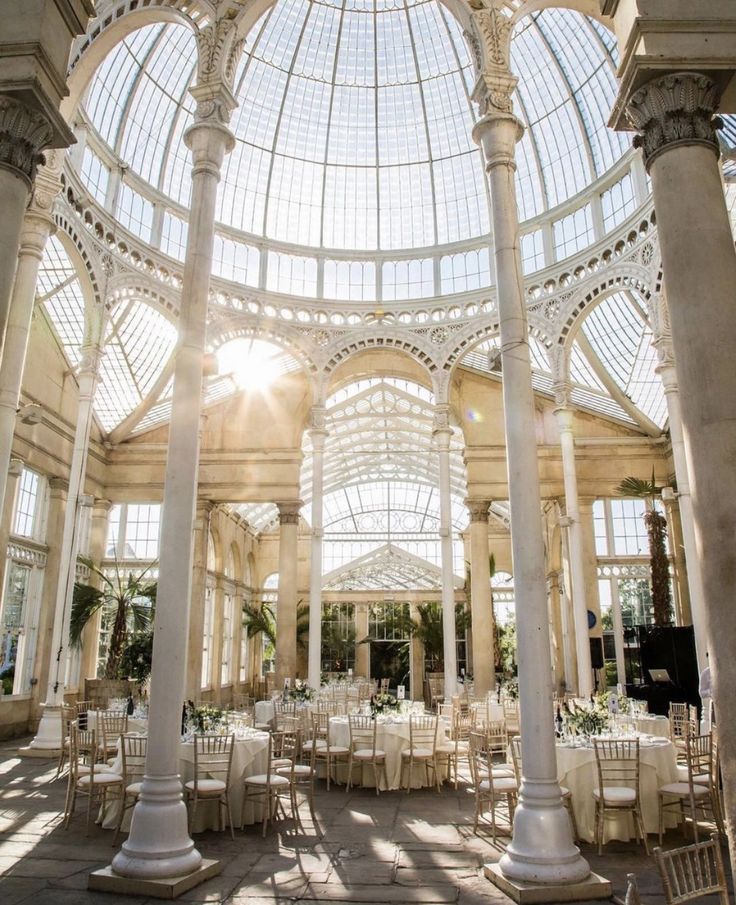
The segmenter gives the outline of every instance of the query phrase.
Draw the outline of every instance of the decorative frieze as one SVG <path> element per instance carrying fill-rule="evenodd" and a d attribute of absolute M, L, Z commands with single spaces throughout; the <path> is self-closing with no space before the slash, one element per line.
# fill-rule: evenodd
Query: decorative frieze
<path fill-rule="evenodd" d="M 690 72 L 679 72 L 666 75 L 649 82 L 633 94 L 627 107 L 627 118 L 639 134 L 634 139 L 634 146 L 642 148 L 648 169 L 658 154 L 674 145 L 698 143 L 708 146 L 718 155 L 719 151 L 716 130 L 722 126 L 722 121 L 714 115 L 719 95 L 715 85 L 706 75 Z"/>

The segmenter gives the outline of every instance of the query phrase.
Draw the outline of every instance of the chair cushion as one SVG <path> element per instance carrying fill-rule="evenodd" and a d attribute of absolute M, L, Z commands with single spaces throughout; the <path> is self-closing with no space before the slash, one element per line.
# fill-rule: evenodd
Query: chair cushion
<path fill-rule="evenodd" d="M 330 745 L 329 750 L 330 756 L 343 755 L 349 754 L 349 748 L 340 746 Z M 326 745 L 323 749 L 318 747 L 318 752 L 322 754 L 326 754 L 327 750 Z"/>
<path fill-rule="evenodd" d="M 622 806 L 634 804 L 636 800 L 636 790 L 628 787 L 606 787 L 604 790 L 604 803 L 614 806 Z M 593 793 L 594 797 L 599 800 L 601 796 L 599 788 L 594 788 Z"/>
<path fill-rule="evenodd" d="M 675 782 L 660 787 L 658 792 L 681 797 L 689 797 L 690 793 L 690 787 L 688 782 Z M 693 785 L 693 791 L 694 797 L 702 797 L 709 794 L 709 789 L 707 786 Z"/>
<path fill-rule="evenodd" d="M 327 748 L 327 742 L 323 739 L 317 739 L 316 742 L 312 740 L 307 741 L 303 744 L 302 749 L 306 751 L 311 751 L 313 747 L 316 747 L 318 750 Z"/>
<path fill-rule="evenodd" d="M 505 794 L 515 792 L 517 791 L 517 785 L 516 780 L 510 777 L 500 777 L 493 780 L 493 788 L 495 792 Z M 489 780 L 483 780 L 479 785 L 480 791 L 490 791 L 491 787 Z"/>
<path fill-rule="evenodd" d="M 353 758 L 361 760 L 372 760 L 374 755 L 373 749 L 358 749 L 353 752 Z M 385 752 L 379 749 L 376 749 L 375 754 L 376 761 L 382 759 L 386 756 Z"/>
<path fill-rule="evenodd" d="M 677 765 L 678 782 L 688 783 L 688 770 L 686 765 Z M 710 785 L 710 776 L 706 773 L 693 775 L 693 779 L 694 783 L 702 785 Z"/>
<path fill-rule="evenodd" d="M 90 774 L 80 776 L 78 780 L 79 785 L 83 786 L 92 784 L 96 785 L 113 784 L 123 784 L 123 777 L 118 774 L 107 772 L 95 772 L 94 775 Z"/>
<path fill-rule="evenodd" d="M 499 764 L 492 766 L 491 772 L 494 778 L 499 777 L 510 777 L 515 778 L 515 772 L 512 765 L 508 764 Z"/>
<path fill-rule="evenodd" d="M 215 779 L 200 779 L 197 781 L 193 780 L 185 783 L 185 788 L 190 791 L 194 792 L 196 787 L 198 795 L 219 794 L 225 791 L 227 787 L 224 781 Z"/>
<path fill-rule="evenodd" d="M 402 751 L 402 758 L 407 759 L 413 758 L 414 759 L 428 759 L 434 757 L 434 752 L 428 748 L 418 748 L 410 749 L 412 748 Z"/>
<path fill-rule="evenodd" d="M 245 778 L 245 785 L 259 785 L 266 786 L 270 780 L 270 785 L 282 787 L 289 785 L 289 778 L 275 774 L 262 774 L 250 776 Z"/>
<path fill-rule="evenodd" d="M 139 796 L 142 786 L 142 781 L 140 782 L 135 782 L 128 785 L 125 790 L 127 795 L 135 796 Z"/>
<path fill-rule="evenodd" d="M 312 767 L 310 765 L 302 764 L 296 764 L 293 768 L 293 775 L 296 777 L 303 777 L 311 775 L 312 771 Z M 276 771 L 278 775 L 290 775 L 292 771 L 291 765 L 287 768 L 280 768 Z"/>

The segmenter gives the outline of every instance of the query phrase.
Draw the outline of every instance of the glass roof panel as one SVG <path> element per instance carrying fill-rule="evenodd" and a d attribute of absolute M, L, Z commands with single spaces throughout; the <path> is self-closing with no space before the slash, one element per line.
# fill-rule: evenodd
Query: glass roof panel
<path fill-rule="evenodd" d="M 224 163 L 217 210 L 218 220 L 248 233 L 304 246 L 363 250 L 423 247 L 489 235 L 487 191 L 480 153 L 470 138 L 476 114 L 469 98 L 474 68 L 459 24 L 439 0 L 279 0 L 251 30 L 234 89 L 239 105 L 231 118 L 237 146 Z M 520 21 L 513 42 L 513 64 L 519 77 L 516 105 L 528 129 L 519 147 L 517 183 L 522 218 L 528 218 L 565 201 L 610 167 L 625 150 L 627 139 L 608 131 L 604 121 L 616 93 L 611 39 L 596 24 L 569 10 L 544 10 Z M 181 137 L 192 118 L 193 102 L 188 90 L 194 77 L 195 39 L 185 27 L 170 24 L 147 26 L 125 38 L 100 65 L 89 90 L 85 107 L 94 127 L 133 172 L 186 206 L 190 197 L 189 156 Z"/>
<path fill-rule="evenodd" d="M 71 366 L 76 366 L 80 359 L 80 348 L 83 342 L 85 327 L 85 304 L 81 286 L 76 274 L 74 266 L 58 238 L 51 236 L 47 241 L 39 270 L 37 286 L 37 294 L 43 301 L 44 309 L 50 320 L 62 347 L 64 353 Z"/>

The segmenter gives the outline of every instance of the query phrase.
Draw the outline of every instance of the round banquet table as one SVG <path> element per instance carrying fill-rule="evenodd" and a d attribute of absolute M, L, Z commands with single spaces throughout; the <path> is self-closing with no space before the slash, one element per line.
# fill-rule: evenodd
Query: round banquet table
<path fill-rule="evenodd" d="M 250 802 L 244 814 L 244 780 L 246 776 L 265 773 L 267 769 L 269 734 L 253 730 L 246 730 L 235 738 L 228 793 L 233 824 L 237 827 L 244 823 L 251 824 L 262 819 L 262 807 Z M 219 806 L 216 801 L 200 801 L 197 808 L 196 820 L 192 832 L 201 832 L 207 829 L 219 830 Z M 179 769 L 182 783 L 192 780 L 194 776 L 194 741 L 181 741 L 179 752 Z M 120 803 L 113 800 L 105 807 L 101 822 L 105 828 L 115 827 L 118 818 Z M 122 773 L 122 756 L 119 752 L 111 768 L 115 772 Z M 127 813 L 123 823 L 123 830 L 128 830 L 132 812 L 131 808 Z"/>
<path fill-rule="evenodd" d="M 401 751 L 409 749 L 410 729 L 408 716 L 377 716 L 376 747 L 386 753 L 386 775 L 389 782 L 386 786 L 382 771 L 379 771 L 379 789 L 384 790 L 400 789 L 401 773 Z M 348 716 L 335 716 L 330 719 L 330 744 L 349 748 L 350 738 Z M 411 780 L 411 788 L 421 788 L 427 785 L 427 773 L 423 764 L 413 766 Z M 375 787 L 372 765 L 368 764 L 360 768 L 354 764 L 355 771 L 361 770 L 360 784 L 370 787 Z M 447 723 L 441 719 L 438 724 L 437 745 L 447 742 Z M 345 778 L 346 767 L 341 765 L 337 768 L 340 781 Z M 429 780 L 431 786 L 434 778 L 430 767 Z"/>
<path fill-rule="evenodd" d="M 630 717 L 637 732 L 647 735 L 665 738 L 669 738 L 670 734 L 670 724 L 667 716 L 642 714 L 642 715 Z"/>
<path fill-rule="evenodd" d="M 592 790 L 599 784 L 593 746 L 573 747 L 568 743 L 557 743 L 556 750 L 559 782 L 571 791 L 573 807 L 580 837 L 583 841 L 592 842 L 595 837 L 595 801 Z M 658 788 L 664 784 L 677 781 L 676 751 L 670 741 L 659 737 L 640 737 L 640 788 L 643 823 L 647 833 L 658 833 Z M 616 814 L 608 810 L 605 817 L 604 841 L 611 839 L 628 840 L 634 836 L 633 820 L 630 813 Z"/>
<path fill-rule="evenodd" d="M 255 703 L 255 721 L 257 725 L 267 724 L 272 725 L 275 718 L 275 709 L 272 701 L 260 701 Z M 296 710 L 296 715 L 299 717 L 301 729 L 304 731 L 311 728 L 311 715 L 313 711 L 312 705 L 307 702 L 302 703 L 297 703 Z"/>

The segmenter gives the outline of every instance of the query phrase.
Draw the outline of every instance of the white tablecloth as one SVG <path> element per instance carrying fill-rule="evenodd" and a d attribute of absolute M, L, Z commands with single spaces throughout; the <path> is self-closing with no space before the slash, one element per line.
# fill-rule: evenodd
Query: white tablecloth
<path fill-rule="evenodd" d="M 275 711 L 273 701 L 261 701 L 255 703 L 255 722 L 258 724 L 272 724 L 275 717 Z M 300 725 L 303 731 L 311 729 L 311 715 L 313 711 L 313 706 L 308 703 L 299 703 L 296 708 L 296 714 L 300 719 Z"/>
<path fill-rule="evenodd" d="M 669 738 L 670 732 L 670 725 L 667 717 L 660 715 L 642 715 L 631 718 L 636 730 L 643 734 L 665 738 Z"/>
<path fill-rule="evenodd" d="M 592 791 L 598 784 L 595 756 L 593 747 L 575 748 L 562 744 L 557 744 L 558 781 L 571 791 L 573 807 L 580 837 L 584 841 L 593 842 L 595 835 L 595 801 Z M 676 754 L 673 745 L 667 740 L 659 738 L 640 739 L 640 787 L 644 828 L 649 833 L 656 833 L 658 829 L 658 788 L 663 784 L 677 781 Z M 606 815 L 603 840 L 614 839 L 628 840 L 634 836 L 633 820 L 628 814 L 616 815 L 609 811 Z"/>
<path fill-rule="evenodd" d="M 378 717 L 376 747 L 386 753 L 386 773 L 389 785 L 384 784 L 383 774 L 379 771 L 379 789 L 400 789 L 401 769 L 401 751 L 409 749 L 410 730 L 408 717 L 398 716 L 394 717 Z M 337 716 L 330 719 L 330 741 L 332 745 L 350 747 L 350 734 L 347 716 Z M 416 765 L 412 771 L 411 784 L 412 788 L 420 788 L 426 785 L 427 774 L 424 765 Z M 372 765 L 363 766 L 360 784 L 374 788 L 375 784 Z M 447 741 L 446 722 L 439 720 L 437 743 L 442 744 Z M 338 776 L 341 782 L 345 775 L 345 767 L 338 771 Z M 430 768 L 429 779 L 431 785 L 434 779 Z M 356 767 L 355 783 L 358 768 Z"/>
<path fill-rule="evenodd" d="M 260 820 L 262 815 L 255 812 L 254 805 L 250 804 L 245 814 L 243 813 L 244 795 L 244 780 L 246 776 L 265 773 L 267 769 L 268 745 L 269 733 L 253 731 L 244 737 L 235 739 L 228 792 L 233 823 L 237 828 L 243 823 L 250 824 Z M 193 832 L 219 828 L 219 805 L 215 802 L 199 801 Z M 192 780 L 194 776 L 194 742 L 181 742 L 179 766 L 182 783 Z M 111 802 L 105 809 L 102 822 L 104 827 L 114 827 L 118 818 L 119 802 Z M 120 753 L 111 768 L 116 772 L 122 772 L 122 757 Z M 129 810 L 122 827 L 127 830 L 132 810 Z"/>

